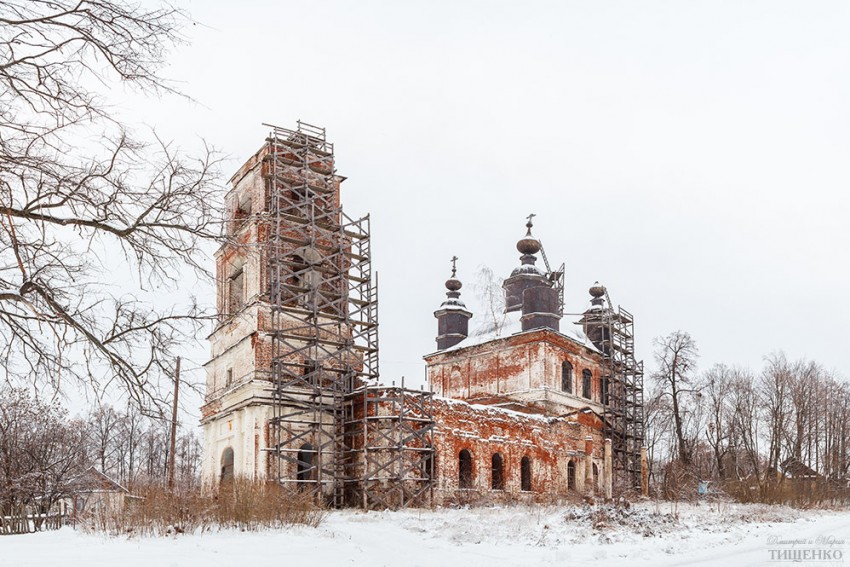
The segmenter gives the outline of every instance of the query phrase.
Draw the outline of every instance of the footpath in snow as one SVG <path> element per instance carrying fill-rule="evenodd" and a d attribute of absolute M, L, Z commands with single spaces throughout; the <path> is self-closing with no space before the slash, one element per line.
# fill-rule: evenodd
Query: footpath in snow
<path fill-rule="evenodd" d="M 645 503 L 628 509 L 542 506 L 369 512 L 347 510 L 331 512 L 319 528 L 297 527 L 283 530 L 245 533 L 232 530 L 168 537 L 115 537 L 82 533 L 66 527 L 60 531 L 0 538 L 0 567 L 52 566 L 129 567 L 228 567 L 240 565 L 255 567 L 299 564 L 345 566 L 481 566 L 556 565 L 630 566 L 717 565 L 728 567 L 759 565 L 833 565 L 850 567 L 850 512 L 800 511 L 778 506 L 724 504 L 679 505 L 677 512 L 668 504 Z"/>

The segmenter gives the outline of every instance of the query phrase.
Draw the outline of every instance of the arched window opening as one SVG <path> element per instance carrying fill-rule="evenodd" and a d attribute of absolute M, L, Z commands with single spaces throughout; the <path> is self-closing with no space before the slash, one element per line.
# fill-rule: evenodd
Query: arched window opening
<path fill-rule="evenodd" d="M 496 453 L 492 455 L 491 464 L 491 488 L 494 490 L 504 490 L 503 458 L 501 454 Z"/>
<path fill-rule="evenodd" d="M 570 460 L 567 465 L 567 482 L 569 490 L 576 490 L 576 468 L 574 460 Z"/>
<path fill-rule="evenodd" d="M 220 478 L 221 482 L 224 482 L 233 480 L 234 474 L 234 452 L 232 448 L 228 447 L 222 452 L 221 463 L 221 471 Z"/>
<path fill-rule="evenodd" d="M 593 480 L 593 486 L 594 490 L 597 490 L 599 486 L 599 471 L 597 466 L 595 463 L 592 466 Z"/>
<path fill-rule="evenodd" d="M 304 482 L 305 483 L 315 480 L 316 462 L 317 450 L 309 443 L 305 443 L 299 450 L 297 457 L 297 473 L 296 477 L 302 487 Z"/>
<path fill-rule="evenodd" d="M 521 490 L 527 492 L 532 490 L 531 467 L 531 462 L 529 456 L 524 456 L 521 461 Z"/>
<path fill-rule="evenodd" d="M 469 489 L 473 487 L 473 469 L 472 454 L 466 449 L 462 449 L 459 454 L 459 488 L 464 489 Z"/>
<path fill-rule="evenodd" d="M 601 403 L 605 405 L 609 405 L 609 393 L 610 377 L 606 376 L 601 378 L 600 386 L 601 388 Z"/>
<path fill-rule="evenodd" d="M 591 387 L 592 375 L 590 370 L 584 369 L 582 373 L 582 396 L 587 399 L 591 399 Z"/>
<path fill-rule="evenodd" d="M 561 387 L 561 391 L 568 393 L 572 393 L 573 389 L 573 368 L 572 364 L 568 361 L 563 361 L 562 364 Z"/>

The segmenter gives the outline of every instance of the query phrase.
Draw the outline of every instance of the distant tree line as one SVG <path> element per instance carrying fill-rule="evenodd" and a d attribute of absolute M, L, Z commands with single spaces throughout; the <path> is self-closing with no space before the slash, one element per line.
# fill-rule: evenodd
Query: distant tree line
<path fill-rule="evenodd" d="M 45 514 L 52 510 L 60 499 L 71 495 L 77 490 L 90 467 L 95 467 L 132 491 L 137 487 L 166 484 L 170 422 L 140 414 L 133 403 L 125 410 L 118 410 L 110 406 L 102 406 L 81 417 L 71 418 L 67 410 L 57 403 L 40 400 L 25 389 L 0 387 L 0 516 L 19 516 L 23 514 Z M 199 479 L 201 456 L 201 443 L 192 431 L 178 430 L 175 455 L 175 477 L 180 486 L 194 487 Z"/>
<path fill-rule="evenodd" d="M 804 359 L 791 361 L 781 352 L 765 356 L 763 368 L 755 372 L 746 368 L 717 364 L 703 372 L 697 372 L 698 347 L 687 332 L 677 331 L 655 341 L 656 370 L 650 375 L 645 392 L 646 443 L 651 464 L 651 483 L 659 493 L 669 496 L 695 491 L 697 481 L 713 480 L 723 490 L 745 500 L 776 501 L 802 497 L 817 500 L 837 495 L 847 498 L 847 486 L 850 479 L 850 384 L 833 375 L 816 362 Z"/>

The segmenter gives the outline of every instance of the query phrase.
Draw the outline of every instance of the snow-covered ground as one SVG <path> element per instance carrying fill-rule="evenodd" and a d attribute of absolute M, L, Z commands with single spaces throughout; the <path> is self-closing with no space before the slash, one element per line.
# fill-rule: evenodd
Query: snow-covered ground
<path fill-rule="evenodd" d="M 819 552 L 818 561 L 803 561 L 794 565 L 850 565 L 850 512 L 798 511 L 783 507 L 733 505 L 680 505 L 675 516 L 669 504 L 644 503 L 628 510 L 543 506 L 384 512 L 332 511 L 319 528 L 297 527 L 279 531 L 243 533 L 233 530 L 172 537 L 146 538 L 111 537 L 82 533 L 66 528 L 56 532 L 0 537 L 0 566 L 187 567 L 312 565 L 403 566 L 435 566 L 595 565 L 720 565 L 724 567 L 787 564 L 794 555 L 778 553 L 791 550 L 830 550 L 829 556 Z"/>

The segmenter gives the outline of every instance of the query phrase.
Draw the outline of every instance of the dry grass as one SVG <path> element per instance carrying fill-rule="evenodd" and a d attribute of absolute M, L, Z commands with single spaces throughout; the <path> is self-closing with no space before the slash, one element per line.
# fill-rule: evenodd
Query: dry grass
<path fill-rule="evenodd" d="M 752 503 L 782 504 L 797 508 L 839 508 L 846 509 L 850 504 L 850 488 L 823 479 L 809 480 L 784 479 L 758 482 L 753 479 L 738 481 L 728 481 L 722 484 L 723 491 L 739 502 Z"/>
<path fill-rule="evenodd" d="M 136 498 L 131 499 L 123 510 L 101 512 L 90 516 L 84 523 L 85 528 L 115 535 L 159 536 L 227 528 L 249 531 L 281 528 L 294 525 L 319 526 L 327 512 L 306 493 L 293 494 L 275 483 L 256 482 L 237 480 L 222 485 L 212 492 L 205 492 L 195 489 L 169 491 L 160 486 L 140 487 L 133 491 Z"/>

